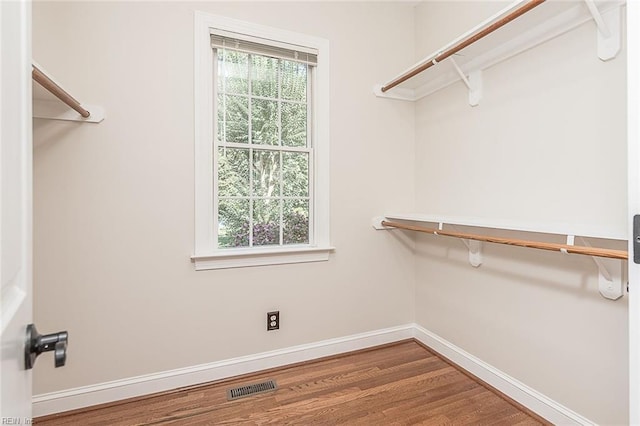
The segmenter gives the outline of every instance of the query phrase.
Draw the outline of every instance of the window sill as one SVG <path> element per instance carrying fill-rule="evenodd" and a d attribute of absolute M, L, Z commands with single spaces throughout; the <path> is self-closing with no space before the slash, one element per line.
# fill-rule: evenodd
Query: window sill
<path fill-rule="evenodd" d="M 330 252 L 334 251 L 335 247 L 299 247 L 285 248 L 279 247 L 277 248 L 270 248 L 245 250 L 241 249 L 220 250 L 214 253 L 193 255 L 191 258 L 195 265 L 196 271 L 205 270 L 248 267 L 313 262 L 328 261 Z"/>

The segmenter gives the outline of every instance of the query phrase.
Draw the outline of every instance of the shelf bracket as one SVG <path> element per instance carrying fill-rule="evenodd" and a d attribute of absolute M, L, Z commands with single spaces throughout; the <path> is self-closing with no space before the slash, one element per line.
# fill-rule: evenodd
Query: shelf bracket
<path fill-rule="evenodd" d="M 453 57 L 452 55 L 450 58 L 449 58 L 454 68 L 464 83 L 467 87 L 467 88 L 471 90 L 471 85 L 469 81 Z"/>
<path fill-rule="evenodd" d="M 599 274 L 599 291 L 602 296 L 611 300 L 616 300 L 624 295 L 625 285 L 623 278 L 624 274 L 624 265 L 623 261 L 615 259 L 607 259 L 591 256 L 598 268 Z M 585 238 L 580 237 L 583 245 L 588 247 L 592 247 Z"/>
<path fill-rule="evenodd" d="M 621 5 L 616 6 L 603 13 L 601 13 L 596 5 L 594 0 L 584 0 L 597 26 L 597 39 L 598 55 L 601 60 L 606 61 L 615 58 L 620 50 L 621 44 Z"/>
<path fill-rule="evenodd" d="M 469 260 L 470 264 L 474 267 L 479 267 L 482 263 L 482 242 L 478 241 L 460 238 L 460 239 L 469 251 Z M 371 223 L 373 228 L 377 230 L 389 230 L 394 228 L 382 225 L 382 222 L 387 219 L 383 216 L 373 217 Z M 438 222 L 438 230 L 443 230 L 444 226 L 444 222 Z M 456 226 L 449 225 L 452 229 L 456 230 Z M 434 233 L 437 235 L 437 232 Z"/>
<path fill-rule="evenodd" d="M 479 241 L 460 238 L 460 239 L 467 248 L 469 252 L 469 262 L 472 266 L 477 268 L 481 265 L 483 261 L 482 252 L 482 242 Z M 443 231 L 443 223 L 439 223 L 438 229 Z M 455 226 L 449 225 L 453 230 L 457 232 L 458 230 Z"/>
<path fill-rule="evenodd" d="M 372 217 L 372 221 L 371 223 L 374 229 L 379 230 L 387 230 L 392 229 L 392 228 L 382 225 L 382 222 L 387 219 L 383 216 Z"/>
<path fill-rule="evenodd" d="M 449 59 L 453 66 L 456 71 L 463 82 L 467 86 L 469 93 L 469 104 L 472 106 L 477 106 L 482 98 L 482 74 L 481 70 L 477 70 L 469 73 L 469 76 L 467 77 L 462 70 L 458 65 L 453 56 L 450 56 Z"/>
<path fill-rule="evenodd" d="M 575 241 L 575 236 L 573 235 L 567 235 L 566 241 L 566 245 L 568 245 L 573 246 Z M 563 248 L 559 250 L 564 254 L 569 254 L 567 250 Z"/>

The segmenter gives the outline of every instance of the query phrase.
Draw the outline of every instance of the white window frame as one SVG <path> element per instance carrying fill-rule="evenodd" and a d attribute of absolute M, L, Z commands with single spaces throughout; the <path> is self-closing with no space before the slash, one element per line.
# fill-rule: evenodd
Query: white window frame
<path fill-rule="evenodd" d="M 324 39 L 202 12 L 196 10 L 194 26 L 194 49 L 195 145 L 195 252 L 191 257 L 197 270 L 203 270 L 309 262 L 326 261 L 334 248 L 330 246 L 329 235 L 329 41 Z M 312 123 L 313 144 L 313 174 L 310 178 L 313 212 L 312 234 L 313 240 L 310 245 L 261 247 L 230 249 L 217 249 L 216 242 L 214 216 L 214 145 L 213 141 L 214 115 L 213 83 L 214 57 L 210 35 L 217 30 L 227 31 L 268 40 L 312 48 L 318 51 L 318 63 L 314 73 L 314 92 L 312 108 L 314 119 Z"/>

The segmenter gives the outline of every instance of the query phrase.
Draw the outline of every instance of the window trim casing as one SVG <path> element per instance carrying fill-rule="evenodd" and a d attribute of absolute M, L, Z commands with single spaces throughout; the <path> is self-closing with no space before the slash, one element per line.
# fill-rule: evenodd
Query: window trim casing
<path fill-rule="evenodd" d="M 329 42 L 325 39 L 212 14 L 196 11 L 194 17 L 194 104 L 195 204 L 195 250 L 191 258 L 197 270 L 215 269 L 323 261 L 327 261 L 332 250 L 329 239 Z M 219 249 L 215 248 L 213 173 L 213 136 L 214 103 L 213 70 L 214 56 L 209 34 L 214 30 L 230 31 L 269 40 L 273 40 L 315 49 L 318 51 L 318 63 L 314 73 L 314 118 L 312 123 L 313 135 L 313 175 L 309 178 L 313 196 L 313 243 L 309 245 L 230 249 Z"/>

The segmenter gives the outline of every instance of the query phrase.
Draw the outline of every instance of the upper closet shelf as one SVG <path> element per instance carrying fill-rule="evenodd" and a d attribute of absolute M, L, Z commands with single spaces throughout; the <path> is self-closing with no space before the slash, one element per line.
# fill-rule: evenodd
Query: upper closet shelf
<path fill-rule="evenodd" d="M 575 28 L 590 20 L 596 21 L 598 57 L 604 61 L 614 58 L 620 50 L 621 42 L 621 10 L 626 0 L 518 0 L 496 14 L 460 36 L 387 82 L 374 87 L 374 92 L 377 96 L 410 101 L 415 101 L 431 94 L 460 80 L 466 85 L 469 91 L 469 103 L 473 106 L 478 105 L 482 95 L 482 70 L 525 51 Z"/>
<path fill-rule="evenodd" d="M 39 65 L 33 60 L 32 78 L 33 117 L 58 120 L 98 123 L 104 119 L 105 115 L 103 108 L 95 105 L 82 104 L 72 96 L 52 77 Z"/>

